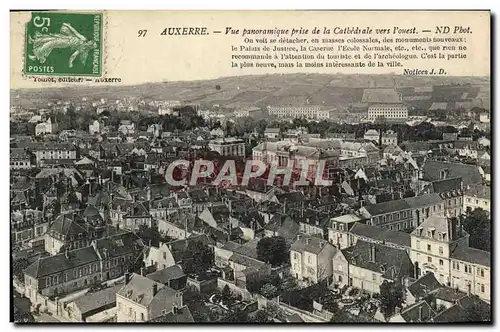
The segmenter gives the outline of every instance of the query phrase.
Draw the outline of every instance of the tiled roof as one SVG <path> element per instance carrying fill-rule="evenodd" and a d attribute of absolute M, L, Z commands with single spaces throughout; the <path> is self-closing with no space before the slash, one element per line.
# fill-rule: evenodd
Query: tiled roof
<path fill-rule="evenodd" d="M 24 272 L 28 275 L 35 278 L 39 278 L 51 275 L 74 268 L 80 266 L 89 264 L 98 261 L 98 257 L 92 246 L 87 247 L 74 250 L 68 252 L 68 257 L 66 257 L 66 253 L 62 253 L 51 256 L 41 258 L 28 267 Z"/>
<path fill-rule="evenodd" d="M 402 246 L 407 247 L 411 247 L 411 238 L 410 234 L 403 232 L 394 231 L 387 229 L 356 222 L 351 228 L 350 233 L 370 239 L 374 240 L 388 244 L 393 244 Z"/>
<path fill-rule="evenodd" d="M 161 283 L 166 284 L 171 280 L 173 280 L 181 278 L 187 275 L 182 271 L 181 267 L 177 265 L 174 265 L 158 271 L 157 271 L 147 275 L 148 278 Z"/>
<path fill-rule="evenodd" d="M 184 306 L 185 307 L 179 308 L 177 309 L 176 313 L 172 312 L 166 314 L 155 318 L 149 321 L 149 322 L 154 323 L 194 323 L 194 320 L 188 307 Z"/>
<path fill-rule="evenodd" d="M 485 251 L 469 247 L 457 246 L 452 252 L 450 256 L 451 258 L 484 266 L 490 267 L 491 261 L 491 256 L 490 252 Z"/>
<path fill-rule="evenodd" d="M 441 170 L 447 170 L 446 178 L 454 178 L 461 177 L 465 185 L 482 182 L 482 178 L 476 165 L 472 165 L 439 161 L 430 160 L 426 162 L 423 168 L 423 181 L 433 181 L 441 179 Z"/>
<path fill-rule="evenodd" d="M 487 199 L 489 200 L 491 196 L 491 187 L 489 186 L 481 185 L 477 184 L 475 185 L 470 185 L 468 189 L 466 189 L 465 194 L 466 196 L 470 196 L 477 197 L 483 199 Z"/>
<path fill-rule="evenodd" d="M 135 273 L 130 276 L 129 282 L 121 288 L 117 294 L 133 301 L 143 306 L 149 306 L 153 299 L 161 293 L 167 293 L 167 298 L 175 296 L 177 292 L 171 288 L 160 283 Z M 154 294 L 154 287 L 156 285 L 157 292 L 158 293 Z"/>
<path fill-rule="evenodd" d="M 308 236 L 301 233 L 291 247 L 291 250 L 299 252 L 307 252 L 317 254 L 322 251 L 325 246 L 333 246 L 329 242 L 323 239 L 313 236 Z"/>
<path fill-rule="evenodd" d="M 432 193 L 430 194 L 413 197 L 406 198 L 404 199 L 412 209 L 416 209 L 424 207 L 431 205 L 435 205 L 440 203 L 442 200 L 441 196 L 436 193 Z"/>
<path fill-rule="evenodd" d="M 116 301 L 116 294 L 124 285 L 117 285 L 115 286 L 106 288 L 102 290 L 95 292 L 88 292 L 83 296 L 74 301 L 75 304 L 83 315 L 94 310 L 110 305 L 114 304 Z"/>
<path fill-rule="evenodd" d="M 406 251 L 402 249 L 398 249 L 378 244 L 370 243 L 360 240 L 358 240 L 351 250 L 350 255 L 350 263 L 354 265 L 374 272 L 381 273 L 384 277 L 395 280 L 394 279 L 413 275 L 413 265 Z M 371 251 L 373 247 L 375 251 L 375 257 L 371 257 Z"/>
<path fill-rule="evenodd" d="M 403 199 L 398 199 L 400 200 L 396 200 L 385 202 L 379 203 L 377 204 L 367 205 L 363 208 L 372 216 L 394 212 L 398 211 L 407 210 L 411 208 L 409 204 Z"/>
<path fill-rule="evenodd" d="M 410 285 L 407 288 L 410 293 L 416 298 L 421 298 L 431 292 L 441 287 L 441 285 L 435 277 L 433 273 L 426 273 Z"/>

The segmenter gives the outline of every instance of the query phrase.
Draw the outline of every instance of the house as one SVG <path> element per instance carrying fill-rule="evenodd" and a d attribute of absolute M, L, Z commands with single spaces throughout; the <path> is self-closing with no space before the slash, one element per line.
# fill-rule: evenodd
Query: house
<path fill-rule="evenodd" d="M 411 256 L 416 268 L 418 277 L 428 272 L 434 273 L 440 283 L 464 291 L 474 294 L 487 301 L 490 301 L 490 253 L 469 247 L 469 234 L 463 231 L 457 219 L 444 217 L 439 215 L 432 215 L 411 233 Z"/>
<path fill-rule="evenodd" d="M 479 158 L 478 157 L 479 144 L 478 141 L 477 141 L 456 140 L 458 141 L 454 141 L 451 150 L 452 154 L 455 154 L 463 157 L 467 157 L 475 159 Z"/>
<path fill-rule="evenodd" d="M 475 184 L 467 187 L 464 192 L 463 201 L 463 211 L 465 212 L 469 208 L 474 211 L 476 208 L 480 208 L 488 212 L 492 211 L 491 210 L 491 187 L 489 186 L 479 184 Z"/>
<path fill-rule="evenodd" d="M 464 185 L 461 177 L 456 178 L 449 178 L 441 180 L 437 180 L 430 182 L 425 185 L 420 193 L 423 195 L 431 193 L 438 193 L 443 200 L 444 206 L 444 215 L 457 216 L 461 215 L 463 211 L 463 189 Z"/>
<path fill-rule="evenodd" d="M 468 185 L 482 182 L 482 178 L 476 166 L 472 165 L 448 162 L 432 160 L 428 160 L 424 165 L 419 176 L 420 180 L 426 183 L 434 181 L 461 177 L 464 185 Z"/>
<path fill-rule="evenodd" d="M 39 136 L 45 134 L 54 134 L 58 131 L 58 125 L 55 121 L 54 124 L 50 118 L 48 118 L 45 122 L 41 122 L 36 125 L 35 128 L 35 136 Z"/>
<path fill-rule="evenodd" d="M 396 314 L 390 317 L 388 321 L 390 323 L 417 323 L 428 322 L 437 314 L 432 308 L 426 300 L 422 300 L 418 302 L 406 307 Z"/>
<path fill-rule="evenodd" d="M 384 228 L 388 228 L 392 230 L 401 230 L 415 227 L 414 222 L 413 210 L 406 200 L 402 199 L 367 205 L 359 209 L 359 213 L 361 217 L 367 219 L 367 224 Z"/>
<path fill-rule="evenodd" d="M 24 270 L 25 294 L 31 301 L 34 304 L 41 302 L 43 297 L 54 296 L 61 294 L 66 294 L 90 286 L 94 281 L 98 281 L 102 279 L 99 257 L 94 247 L 88 245 L 88 247 L 77 249 L 46 257 L 41 257 Z"/>
<path fill-rule="evenodd" d="M 369 225 L 362 222 L 345 223 L 343 224 L 337 221 L 337 228 L 333 230 L 333 222 L 332 225 L 332 229 L 329 230 L 329 241 L 336 241 L 336 237 L 338 242 L 330 242 L 335 245 L 340 249 L 344 249 L 355 245 L 358 240 L 361 240 L 366 242 L 375 243 L 408 251 L 409 252 L 411 248 L 411 244 L 410 235 L 407 233 Z"/>
<path fill-rule="evenodd" d="M 366 131 L 363 137 L 365 140 L 372 141 L 378 144 L 380 140 L 380 134 L 377 130 L 373 129 L 369 129 L 371 130 Z"/>
<path fill-rule="evenodd" d="M 337 248 L 327 241 L 317 237 L 299 234 L 295 242 L 291 245 L 290 254 L 291 267 L 290 271 L 292 275 L 297 280 L 305 283 L 314 284 L 326 279 L 329 279 L 332 275 L 332 261 L 333 257 L 337 251 Z"/>
<path fill-rule="evenodd" d="M 333 258 L 333 277 L 334 283 L 340 286 L 346 285 L 356 287 L 371 293 L 380 293 L 380 286 L 384 281 L 393 282 L 397 281 L 402 283 L 406 278 L 413 277 L 414 273 L 414 267 L 407 252 L 405 250 L 367 242 L 358 240 L 354 246 L 338 251 Z"/>
<path fill-rule="evenodd" d="M 90 228 L 85 222 L 81 215 L 73 211 L 74 212 L 65 213 L 61 214 L 53 221 L 45 234 L 45 250 L 52 255 L 55 255 L 66 249 L 70 250 L 87 247 L 95 237 L 95 230 Z"/>
<path fill-rule="evenodd" d="M 117 130 L 119 132 L 124 135 L 131 135 L 135 134 L 136 130 L 135 124 L 128 120 L 122 120 Z"/>
<path fill-rule="evenodd" d="M 398 143 L 398 135 L 393 130 L 389 130 L 381 134 L 381 144 L 386 146 L 389 145 L 397 145 Z"/>
<path fill-rule="evenodd" d="M 229 267 L 234 271 L 234 277 L 236 286 L 246 289 L 248 283 L 252 280 L 260 280 L 267 276 L 271 274 L 271 265 L 246 255 L 235 252 L 229 257 L 228 262 Z"/>
<path fill-rule="evenodd" d="M 173 265 L 166 268 L 158 270 L 155 272 L 148 274 L 147 277 L 152 280 L 163 284 L 175 290 L 181 290 L 185 288 L 187 280 L 187 276 L 182 270 L 182 268 L 178 265 Z"/>
<path fill-rule="evenodd" d="M 138 274 L 133 273 L 130 277 L 126 275 L 125 285 L 116 293 L 117 315 L 117 322 L 132 322 L 136 323 L 149 321 L 173 311 L 175 307 L 179 308 L 183 306 L 182 292 L 173 289 L 160 283 Z"/>
<path fill-rule="evenodd" d="M 32 150 L 36 157 L 36 163 L 39 164 L 44 160 L 61 160 L 59 159 L 77 160 L 79 157 L 79 149 L 72 144 L 58 143 L 45 143 L 41 145 L 35 146 Z"/>
<path fill-rule="evenodd" d="M 406 287 L 406 292 L 405 303 L 410 306 L 424 299 L 430 294 L 436 290 L 443 287 L 435 277 L 434 273 L 426 273 L 420 277 L 412 283 Z"/>
<path fill-rule="evenodd" d="M 120 284 L 113 286 L 94 292 L 88 292 L 84 295 L 72 301 L 65 304 L 65 307 L 62 313 L 63 317 L 67 318 L 71 321 L 76 322 L 86 322 L 87 318 L 102 312 L 116 307 L 116 293 L 124 286 Z"/>
<path fill-rule="evenodd" d="M 11 214 L 11 221 L 10 219 L 11 226 L 12 242 L 16 244 L 23 245 L 36 238 L 43 236 L 47 231 L 49 224 L 48 220 L 43 216 L 43 212 L 37 210 L 27 209 L 12 211 Z"/>
<path fill-rule="evenodd" d="M 149 321 L 151 323 L 193 323 L 195 322 L 192 316 L 188 306 L 184 306 L 180 308 L 174 306 L 171 312 L 170 312 L 165 315 L 160 316 Z"/>
<path fill-rule="evenodd" d="M 264 137 L 268 138 L 269 139 L 278 139 L 281 133 L 281 132 L 280 128 L 266 128 L 264 132 Z"/>
<path fill-rule="evenodd" d="M 459 299 L 450 307 L 436 315 L 430 322 L 437 323 L 462 322 L 466 323 L 484 321 L 491 321 L 491 306 L 474 295 L 468 295 L 470 296 L 463 297 Z M 472 312 L 473 317 L 470 316 Z"/>
<path fill-rule="evenodd" d="M 25 149 L 21 148 L 10 148 L 10 170 L 16 170 L 29 169 L 36 164 L 36 157 L 30 152 Z"/>
<path fill-rule="evenodd" d="M 89 125 L 89 134 L 92 135 L 100 134 L 104 132 L 104 124 L 103 122 L 98 120 L 93 120 Z"/>
<path fill-rule="evenodd" d="M 154 246 L 149 246 L 149 249 L 145 251 L 144 258 L 145 266 L 148 268 L 154 267 L 152 268 L 158 271 L 158 270 L 162 270 L 175 265 L 176 261 L 168 244 L 164 243 L 160 243 L 158 248 Z"/>

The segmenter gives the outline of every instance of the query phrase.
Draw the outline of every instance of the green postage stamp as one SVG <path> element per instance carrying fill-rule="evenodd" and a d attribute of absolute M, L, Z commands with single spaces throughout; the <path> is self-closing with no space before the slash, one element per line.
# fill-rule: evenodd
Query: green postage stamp
<path fill-rule="evenodd" d="M 24 57 L 25 64 L 24 69 L 26 75 L 59 75 L 82 76 L 100 76 L 102 72 L 103 44 L 103 17 L 101 13 L 78 13 L 56 12 L 32 12 L 31 20 L 26 24 L 26 45 Z"/>

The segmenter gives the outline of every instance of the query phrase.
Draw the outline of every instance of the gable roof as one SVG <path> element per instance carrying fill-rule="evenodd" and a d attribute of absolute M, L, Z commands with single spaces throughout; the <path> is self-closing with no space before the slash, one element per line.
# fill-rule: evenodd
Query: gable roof
<path fill-rule="evenodd" d="M 116 293 L 124 286 L 120 284 L 121 285 L 112 286 L 96 292 L 88 292 L 83 296 L 73 301 L 82 314 L 83 315 L 94 310 L 110 305 L 116 302 Z"/>
<path fill-rule="evenodd" d="M 429 293 L 441 287 L 441 285 L 435 277 L 433 273 L 426 273 L 410 285 L 408 286 L 408 290 L 414 297 L 418 299 L 423 297 Z"/>
<path fill-rule="evenodd" d="M 446 169 L 448 173 L 446 178 L 454 178 L 461 177 L 465 185 L 482 182 L 482 178 L 476 165 L 472 165 L 440 161 L 430 160 L 425 163 L 423 167 L 423 181 L 431 181 L 440 180 L 441 176 L 440 171 Z"/>
<path fill-rule="evenodd" d="M 139 274 L 133 273 L 130 277 L 129 282 L 122 287 L 117 294 L 143 306 L 149 306 L 153 299 L 161 293 L 167 293 L 167 297 L 174 296 L 178 292 L 169 287 L 143 276 Z M 157 292 L 158 293 L 154 294 L 154 288 L 155 284 L 157 288 Z"/>
<path fill-rule="evenodd" d="M 406 251 L 404 250 L 358 240 L 354 246 L 350 250 L 350 264 L 375 272 L 380 273 L 386 278 L 393 280 L 407 276 L 411 276 L 413 273 L 413 265 Z M 372 248 L 375 252 L 375 257 L 370 258 Z"/>
<path fill-rule="evenodd" d="M 173 280 L 181 278 L 186 276 L 187 275 L 183 272 L 181 267 L 177 265 L 173 265 L 164 269 L 148 274 L 147 277 L 148 278 L 157 282 L 159 282 L 163 284 L 167 284 L 170 280 Z"/>
<path fill-rule="evenodd" d="M 332 244 L 325 240 L 314 236 L 309 236 L 302 234 L 297 237 L 295 242 L 291 246 L 291 250 L 299 252 L 307 252 L 317 254 L 321 252 L 326 246 L 331 246 L 336 249 Z M 335 250 L 334 254 L 337 251 Z"/>
<path fill-rule="evenodd" d="M 77 267 L 90 264 L 99 260 L 97 254 L 92 246 L 82 248 L 73 250 L 67 252 L 67 258 L 66 253 L 62 253 L 46 257 L 41 258 L 26 268 L 24 272 L 28 275 L 35 278 L 39 278 L 51 275 Z"/>
<path fill-rule="evenodd" d="M 410 205 L 403 198 L 398 200 L 394 200 L 375 204 L 367 205 L 363 207 L 370 215 L 370 216 L 374 216 L 382 214 L 390 213 L 398 211 L 410 209 Z"/>
<path fill-rule="evenodd" d="M 350 230 L 350 233 L 373 240 L 379 241 L 383 244 L 393 244 L 411 248 L 411 235 L 407 233 L 403 232 L 393 231 L 389 229 L 379 227 L 365 224 L 359 222 L 355 222 Z"/>
<path fill-rule="evenodd" d="M 469 247 L 462 246 L 458 246 L 451 252 L 450 256 L 451 258 L 484 266 L 490 267 L 491 261 L 491 256 L 490 252 L 485 251 Z"/>

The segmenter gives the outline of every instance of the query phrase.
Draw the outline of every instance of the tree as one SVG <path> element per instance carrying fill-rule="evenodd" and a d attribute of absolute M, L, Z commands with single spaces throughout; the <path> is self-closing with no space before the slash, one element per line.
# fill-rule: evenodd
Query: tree
<path fill-rule="evenodd" d="M 257 253 L 258 259 L 274 266 L 279 265 L 287 261 L 289 257 L 288 247 L 284 238 L 280 236 L 274 236 L 272 237 L 266 237 L 261 239 L 257 244 Z"/>
<path fill-rule="evenodd" d="M 224 304 L 228 304 L 231 302 L 232 298 L 232 293 L 228 285 L 226 285 L 222 290 L 221 294 L 222 300 L 222 301 Z"/>
<path fill-rule="evenodd" d="M 188 307 L 192 315 L 195 322 L 205 322 L 210 321 L 207 307 L 205 305 L 206 299 L 195 287 L 191 286 L 187 286 L 184 291 L 183 296 L 183 301 Z"/>
<path fill-rule="evenodd" d="M 34 323 L 35 321 L 34 316 L 29 312 L 23 312 L 18 310 L 18 311 L 14 313 L 14 322 L 17 323 Z"/>
<path fill-rule="evenodd" d="M 491 221 L 488 213 L 484 210 L 478 208 L 473 211 L 469 209 L 467 210 L 465 215 L 461 219 L 461 223 L 465 231 L 470 234 L 469 243 L 471 247 L 482 250 L 489 251 L 491 250 Z"/>
<path fill-rule="evenodd" d="M 29 260 L 25 258 L 20 258 L 13 261 L 13 265 L 12 267 L 14 276 L 16 276 L 20 281 L 24 281 L 24 271 L 30 264 Z"/>
<path fill-rule="evenodd" d="M 202 242 L 198 241 L 190 241 L 186 249 L 182 254 L 182 263 L 181 263 L 183 271 L 187 274 L 191 274 L 204 275 L 209 268 L 213 265 L 214 259 L 214 254 L 212 249 L 207 245 Z"/>
<path fill-rule="evenodd" d="M 405 300 L 405 294 L 404 287 L 398 282 L 389 282 L 385 280 L 380 286 L 380 308 L 382 312 L 386 318 L 390 316 L 395 313 L 396 308 L 401 308 Z"/>
<path fill-rule="evenodd" d="M 278 288 L 272 284 L 268 283 L 267 283 L 263 285 L 260 291 L 261 294 L 265 297 L 269 299 L 273 298 L 276 296 L 278 292 Z"/>

